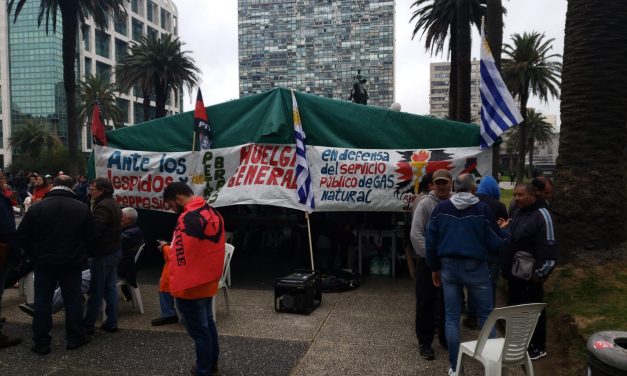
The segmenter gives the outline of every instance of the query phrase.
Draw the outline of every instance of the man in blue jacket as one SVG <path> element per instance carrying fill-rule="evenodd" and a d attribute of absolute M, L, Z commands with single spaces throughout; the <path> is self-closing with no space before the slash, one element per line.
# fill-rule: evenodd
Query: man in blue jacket
<path fill-rule="evenodd" d="M 473 302 L 481 327 L 493 308 L 491 283 L 488 267 L 488 252 L 494 251 L 503 246 L 505 240 L 498 227 L 492 210 L 474 195 L 476 189 L 474 175 L 465 173 L 455 177 L 454 191 L 457 193 L 449 199 L 440 203 L 433 211 L 427 228 L 426 245 L 426 261 L 432 271 L 433 282 L 435 286 L 443 285 L 445 305 L 445 330 L 449 353 L 450 370 L 448 375 L 455 375 L 460 341 L 460 331 L 459 324 L 461 313 L 463 287 L 467 288 L 469 299 Z"/>

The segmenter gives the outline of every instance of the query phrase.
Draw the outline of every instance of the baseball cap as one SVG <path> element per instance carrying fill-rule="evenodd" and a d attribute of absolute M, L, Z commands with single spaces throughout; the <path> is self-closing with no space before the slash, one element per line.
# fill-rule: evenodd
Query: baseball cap
<path fill-rule="evenodd" d="M 435 184 L 438 180 L 445 180 L 449 182 L 452 182 L 452 177 L 449 171 L 445 169 L 437 169 L 433 174 L 433 176 L 432 180 Z"/>

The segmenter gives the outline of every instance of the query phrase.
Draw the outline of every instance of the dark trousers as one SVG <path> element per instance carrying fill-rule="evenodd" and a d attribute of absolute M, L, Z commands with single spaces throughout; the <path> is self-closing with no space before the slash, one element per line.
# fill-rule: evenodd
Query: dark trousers
<path fill-rule="evenodd" d="M 65 310 L 65 318 L 66 340 L 70 342 L 77 340 L 83 336 L 82 320 L 83 316 L 83 306 L 81 290 L 81 270 L 64 270 L 35 268 L 34 288 L 35 292 L 34 303 L 34 311 L 32 324 L 33 334 L 33 343 L 41 345 L 50 345 L 51 341 L 52 317 L 52 303 L 54 292 L 58 283 L 60 287 L 64 302 Z"/>
<path fill-rule="evenodd" d="M 544 294 L 543 285 L 532 281 L 527 281 L 511 277 L 509 280 L 509 305 L 513 305 L 533 303 L 542 303 Z M 530 348 L 536 348 L 542 350 L 546 350 L 546 308 L 541 313 L 541 314 L 530 343 Z"/>
<path fill-rule="evenodd" d="M 196 374 L 199 376 L 207 376 L 211 374 L 211 368 L 218 364 L 219 350 L 218 334 L 212 313 L 212 301 L 214 297 L 187 300 L 189 299 L 176 298 L 176 304 L 182 317 L 187 332 L 193 340 L 195 344 L 196 360 Z"/>
<path fill-rule="evenodd" d="M 416 334 L 420 346 L 431 347 L 435 334 L 436 318 L 438 326 L 438 336 L 443 339 L 445 338 L 444 320 L 443 316 L 444 308 L 444 302 L 442 294 L 442 289 L 434 286 L 432 280 L 432 272 L 428 267 L 424 258 L 418 257 L 417 259 L 415 272 L 416 278 L 416 315 L 415 320 L 416 330 Z"/>

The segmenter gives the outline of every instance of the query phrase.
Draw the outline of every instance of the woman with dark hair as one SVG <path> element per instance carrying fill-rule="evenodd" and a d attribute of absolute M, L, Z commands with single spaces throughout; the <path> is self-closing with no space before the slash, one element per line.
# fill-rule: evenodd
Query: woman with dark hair
<path fill-rule="evenodd" d="M 46 179 L 45 178 L 41 176 L 37 176 L 36 179 L 35 186 L 33 190 L 32 197 L 32 202 L 33 204 L 39 201 L 44 198 L 45 195 L 50 191 L 51 187 L 48 183 Z"/>

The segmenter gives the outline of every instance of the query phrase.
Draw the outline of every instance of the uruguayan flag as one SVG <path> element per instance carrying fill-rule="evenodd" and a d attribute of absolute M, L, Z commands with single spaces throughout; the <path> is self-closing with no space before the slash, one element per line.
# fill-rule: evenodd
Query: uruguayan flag
<path fill-rule="evenodd" d="M 293 114 L 293 122 L 295 130 L 296 152 L 296 176 L 297 190 L 299 197 L 299 202 L 304 205 L 307 212 L 311 213 L 315 209 L 313 189 L 306 153 L 306 146 L 305 142 L 306 138 L 302 125 L 299 111 L 296 99 L 293 91 L 292 90 Z"/>
<path fill-rule="evenodd" d="M 481 148 L 487 148 L 493 144 L 503 132 L 515 125 L 521 123 L 523 119 L 517 106 L 502 79 L 497 69 L 485 35 L 485 29 L 482 24 L 481 41 L 480 64 L 480 73 L 481 79 L 480 83 L 481 107 Z"/>

